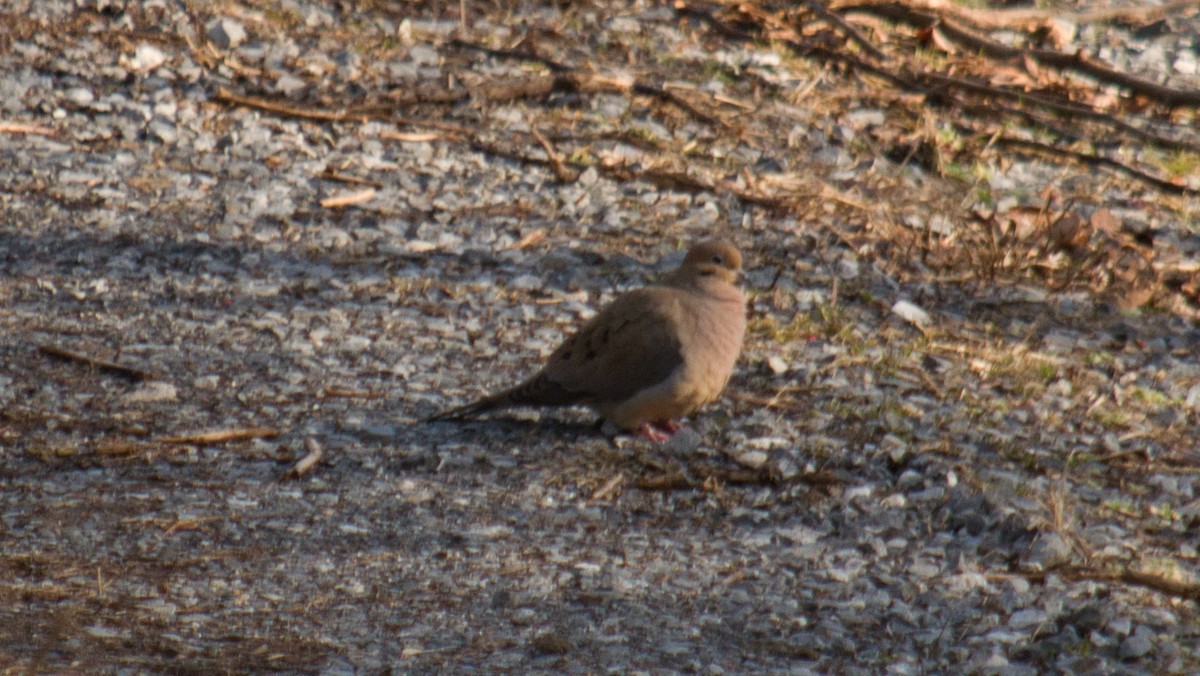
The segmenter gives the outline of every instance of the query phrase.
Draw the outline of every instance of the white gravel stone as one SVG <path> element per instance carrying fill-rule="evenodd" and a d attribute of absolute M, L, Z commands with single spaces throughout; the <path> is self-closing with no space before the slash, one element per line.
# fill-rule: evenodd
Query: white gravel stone
<path fill-rule="evenodd" d="M 124 401 L 128 404 L 140 404 L 175 401 L 178 395 L 177 388 L 171 383 L 160 381 L 149 381 L 124 397 Z"/>
<path fill-rule="evenodd" d="M 156 46 L 144 43 L 137 46 L 133 55 L 124 62 L 127 67 L 136 72 L 142 73 L 156 69 L 165 64 L 167 58 L 164 52 Z"/>
<path fill-rule="evenodd" d="M 225 17 L 219 17 L 210 21 L 206 27 L 206 35 L 220 50 L 228 50 L 236 48 L 246 39 L 247 33 L 243 24 L 231 18 Z"/>
<path fill-rule="evenodd" d="M 1124 659 L 1134 659 L 1143 657 L 1150 653 L 1154 648 L 1154 634 L 1148 627 L 1142 626 L 1138 626 L 1133 633 L 1122 641 L 1119 648 L 1119 655 Z"/>
<path fill-rule="evenodd" d="M 892 312 L 909 322 L 919 327 L 927 326 L 932 323 L 932 318 L 927 311 L 908 301 L 902 300 L 896 302 L 892 307 Z"/>

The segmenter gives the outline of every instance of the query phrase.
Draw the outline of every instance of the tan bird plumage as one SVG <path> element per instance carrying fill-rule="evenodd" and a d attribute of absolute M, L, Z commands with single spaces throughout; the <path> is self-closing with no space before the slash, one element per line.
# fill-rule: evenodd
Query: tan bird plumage
<path fill-rule="evenodd" d="M 716 399 L 727 383 L 741 349 L 746 325 L 746 300 L 739 286 L 741 255 L 732 244 L 722 241 L 705 241 L 690 249 L 680 267 L 653 285 L 624 294 L 613 301 L 558 347 L 538 373 L 523 383 L 464 406 L 439 413 L 429 420 L 456 418 L 506 407 L 585 405 L 597 410 L 602 417 L 627 430 L 636 430 L 659 442 L 678 427 L 672 421 Z"/>

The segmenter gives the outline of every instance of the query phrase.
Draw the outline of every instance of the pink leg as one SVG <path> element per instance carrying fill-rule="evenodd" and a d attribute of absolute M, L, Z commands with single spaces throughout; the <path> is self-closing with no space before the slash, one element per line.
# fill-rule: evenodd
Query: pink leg
<path fill-rule="evenodd" d="M 665 419 L 663 420 L 655 421 L 651 424 L 661 430 L 669 434 L 673 434 L 680 429 L 680 425 L 677 423 L 669 419 Z"/>
<path fill-rule="evenodd" d="M 637 430 L 637 435 L 645 437 L 656 443 L 664 443 L 670 439 L 670 434 L 661 431 L 648 422 L 643 422 Z"/>

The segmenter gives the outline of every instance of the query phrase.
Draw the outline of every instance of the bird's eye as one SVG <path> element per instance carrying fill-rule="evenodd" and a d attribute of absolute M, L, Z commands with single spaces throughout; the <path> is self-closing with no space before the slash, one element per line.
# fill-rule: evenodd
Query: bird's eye
<path fill-rule="evenodd" d="M 720 265 L 723 264 L 723 259 L 721 255 L 717 254 L 712 256 L 711 261 L 716 264 Z"/>

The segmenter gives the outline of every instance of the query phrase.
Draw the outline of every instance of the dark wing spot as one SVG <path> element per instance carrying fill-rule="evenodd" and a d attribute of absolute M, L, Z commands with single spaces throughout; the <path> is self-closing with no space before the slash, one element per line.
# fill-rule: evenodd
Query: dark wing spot
<path fill-rule="evenodd" d="M 589 349 L 585 354 L 585 361 L 589 361 L 593 359 L 597 356 L 597 352 L 593 349 Z"/>

